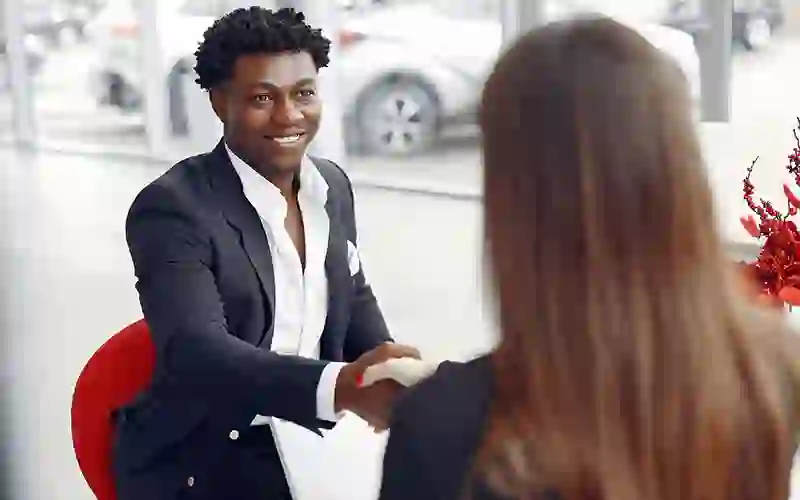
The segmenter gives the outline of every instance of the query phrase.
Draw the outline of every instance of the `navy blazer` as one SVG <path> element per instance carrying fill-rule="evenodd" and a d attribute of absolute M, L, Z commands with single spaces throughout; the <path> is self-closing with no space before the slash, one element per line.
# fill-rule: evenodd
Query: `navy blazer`
<path fill-rule="evenodd" d="M 144 394 L 117 414 L 114 464 L 119 487 L 146 495 L 185 480 L 185 473 L 214 448 L 213 442 L 186 438 L 200 427 L 207 440 L 226 439 L 232 430 L 247 429 L 256 414 L 279 417 L 319 433 L 328 424 L 317 420 L 316 390 L 323 369 L 329 361 L 353 361 L 365 352 L 390 339 L 387 326 L 362 269 L 352 277 L 348 263 L 348 242 L 357 243 L 352 187 L 345 173 L 330 160 L 312 159 L 329 186 L 326 208 L 330 221 L 329 245 L 325 263 L 329 292 L 328 314 L 321 339 L 321 360 L 271 353 L 275 299 L 274 277 L 268 241 L 259 216 L 244 196 L 242 186 L 221 141 L 212 152 L 183 160 L 140 192 L 129 211 L 126 227 L 127 240 L 134 265 L 141 305 L 156 347 L 156 368 L 152 384 Z"/>

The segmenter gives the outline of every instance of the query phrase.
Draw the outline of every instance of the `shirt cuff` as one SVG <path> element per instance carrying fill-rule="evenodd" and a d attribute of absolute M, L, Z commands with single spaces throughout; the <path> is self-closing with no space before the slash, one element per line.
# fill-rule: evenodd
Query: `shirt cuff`
<path fill-rule="evenodd" d="M 316 398 L 317 404 L 317 415 L 318 419 L 330 422 L 338 422 L 342 417 L 345 412 L 335 413 L 335 394 L 336 384 L 339 373 L 346 363 L 331 362 L 326 365 L 318 382 Z"/>

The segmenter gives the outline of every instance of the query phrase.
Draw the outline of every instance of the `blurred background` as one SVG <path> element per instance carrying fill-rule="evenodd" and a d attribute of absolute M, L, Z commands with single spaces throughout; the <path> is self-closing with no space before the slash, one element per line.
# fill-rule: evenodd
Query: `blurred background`
<path fill-rule="evenodd" d="M 335 41 L 333 65 L 323 71 L 324 131 L 315 143 L 316 152 L 341 162 L 355 182 L 364 261 L 396 338 L 419 346 L 427 357 L 463 359 L 488 348 L 494 341 L 491 302 L 482 272 L 481 183 L 482 170 L 474 116 L 481 86 L 503 44 L 522 29 L 589 11 L 605 13 L 632 27 L 678 62 L 690 83 L 719 213 L 720 230 L 735 257 L 751 255 L 754 249 L 737 220 L 747 212 L 741 197 L 741 182 L 752 159 L 761 156 L 753 179 L 760 194 L 778 199 L 785 174 L 783 167 L 794 141 L 791 132 L 799 112 L 800 0 L 316 0 L 243 2 L 239 0 L 0 0 L 0 274 L 3 278 L 0 331 L 3 336 L 0 423 L 5 469 L 0 472 L 0 488 L 14 500 L 91 500 L 73 457 L 69 427 L 69 405 L 75 381 L 88 356 L 112 333 L 141 316 L 124 239 L 124 216 L 136 193 L 178 159 L 213 148 L 221 132 L 204 95 L 193 82 L 193 51 L 213 20 L 233 8 L 257 3 L 267 7 L 296 6 Z M 338 427 L 309 466 L 321 500 L 372 498 L 382 440 L 351 421 Z"/>

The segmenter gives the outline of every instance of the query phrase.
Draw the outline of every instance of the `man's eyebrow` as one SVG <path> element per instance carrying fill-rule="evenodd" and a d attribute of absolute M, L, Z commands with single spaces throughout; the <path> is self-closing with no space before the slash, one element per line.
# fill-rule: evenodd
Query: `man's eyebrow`
<path fill-rule="evenodd" d="M 279 90 L 283 87 L 271 81 L 260 81 L 250 85 L 251 88 L 261 88 L 269 90 Z M 286 86 L 289 88 L 295 88 L 317 83 L 315 78 L 305 78 L 300 80 L 299 80 L 290 86 Z"/>

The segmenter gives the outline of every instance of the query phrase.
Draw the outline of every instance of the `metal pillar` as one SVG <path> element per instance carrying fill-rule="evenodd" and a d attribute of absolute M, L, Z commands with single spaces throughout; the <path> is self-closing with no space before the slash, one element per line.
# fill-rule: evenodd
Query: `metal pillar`
<path fill-rule="evenodd" d="M 558 0 L 501 0 L 501 19 L 503 35 L 503 39 L 506 44 L 513 42 L 518 36 L 546 22 L 545 15 L 545 2 Z"/>
<path fill-rule="evenodd" d="M 309 23 L 313 26 L 322 29 L 324 34 L 334 42 L 331 51 L 331 64 L 329 68 L 324 68 L 320 71 L 319 88 L 324 104 L 323 118 L 320 131 L 309 148 L 311 154 L 329 159 L 346 167 L 346 151 L 344 138 L 343 121 L 344 112 L 341 102 L 339 87 L 339 73 L 337 67 L 338 39 L 338 33 L 340 25 L 339 14 L 336 3 L 329 0 L 280 0 L 275 3 L 277 7 L 293 7 L 306 15 Z"/>
<path fill-rule="evenodd" d="M 701 7 L 701 15 L 705 22 L 705 28 L 697 35 L 697 47 L 701 63 L 701 98 L 702 120 L 706 122 L 730 122 L 731 108 L 731 85 L 732 31 L 733 0 L 702 0 Z"/>
<path fill-rule="evenodd" d="M 6 34 L 8 74 L 10 79 L 15 140 L 19 146 L 29 148 L 35 145 L 36 135 L 33 88 L 33 84 L 29 68 L 25 45 L 25 32 L 22 24 L 24 6 L 22 0 L 2 0 L 2 12 L 0 16 L 2 22 L 3 30 Z"/>
<path fill-rule="evenodd" d="M 160 34 L 156 0 L 136 0 L 136 14 L 139 27 L 140 64 L 146 77 L 143 82 L 144 98 L 144 115 L 148 146 L 151 154 L 158 159 L 166 156 L 168 149 L 167 119 L 168 115 L 167 83 L 167 72 L 161 54 L 163 50 Z"/>

